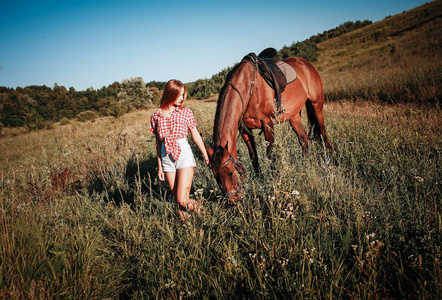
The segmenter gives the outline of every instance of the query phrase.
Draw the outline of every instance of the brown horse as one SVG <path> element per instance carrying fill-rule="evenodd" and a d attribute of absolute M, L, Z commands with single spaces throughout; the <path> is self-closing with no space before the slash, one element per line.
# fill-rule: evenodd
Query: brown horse
<path fill-rule="evenodd" d="M 285 112 L 276 115 L 274 102 L 275 92 L 259 73 L 256 61 L 244 59 L 227 75 L 225 84 L 221 90 L 218 101 L 213 132 L 213 140 L 214 150 L 206 146 L 215 178 L 226 194 L 228 203 L 232 204 L 236 202 L 240 196 L 240 187 L 245 178 L 245 169 L 237 156 L 237 131 L 239 130 L 247 146 L 254 169 L 259 174 L 260 170 L 254 137 L 252 133 L 252 129 L 260 129 L 264 132 L 265 138 L 268 142 L 267 155 L 270 159 L 274 137 L 274 123 L 289 121 L 298 138 L 300 144 L 305 155 L 308 147 L 308 136 L 301 122 L 301 109 L 306 105 L 309 121 L 315 134 L 322 135 L 325 147 L 333 150 L 333 146 L 327 137 L 325 132 L 323 111 L 324 97 L 322 81 L 320 75 L 313 65 L 304 59 L 297 57 L 291 57 L 283 60 L 294 68 L 299 76 L 295 81 L 287 85 L 282 93 L 281 97 Z"/>

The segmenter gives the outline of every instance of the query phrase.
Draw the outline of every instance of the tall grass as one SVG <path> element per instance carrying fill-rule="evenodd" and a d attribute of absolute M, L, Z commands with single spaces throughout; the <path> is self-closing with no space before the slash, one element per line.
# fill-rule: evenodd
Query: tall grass
<path fill-rule="evenodd" d="M 331 156 L 325 155 L 320 142 L 313 142 L 307 156 L 303 157 L 291 130 L 285 123 L 276 127 L 275 172 L 265 157 L 265 142 L 262 136 L 256 136 L 265 180 L 259 180 L 254 176 L 245 146 L 239 141 L 239 156 L 246 163 L 247 173 L 245 196 L 239 206 L 227 208 L 210 171 L 204 164 L 194 144 L 198 164 L 191 193 L 204 205 L 207 215 L 192 215 L 185 227 L 180 223 L 174 203 L 166 185 L 156 179 L 154 142 L 147 130 L 150 111 L 131 114 L 116 120 L 101 119 L 89 124 L 68 124 L 48 131 L 1 139 L 2 159 L 0 202 L 1 237 L 0 256 L 0 298 L 135 298 L 189 298 L 364 298 L 435 298 L 442 293 L 441 246 L 442 236 L 440 174 L 441 156 L 440 109 L 403 105 L 392 106 L 370 103 L 342 101 L 327 104 L 325 112 L 329 135 L 340 151 Z M 188 101 L 198 121 L 205 142 L 209 145 L 216 103 Z"/>
<path fill-rule="evenodd" d="M 393 57 L 388 57 L 385 62 L 379 63 L 375 60 L 369 65 L 355 67 L 334 72 L 325 73 L 323 76 L 325 93 L 328 100 L 338 100 L 343 99 L 358 100 L 358 99 L 397 104 L 400 103 L 435 104 L 440 105 L 441 93 L 440 87 L 442 83 L 442 73 L 441 58 L 434 61 L 419 60 L 414 57 L 404 60 L 398 60 Z"/>

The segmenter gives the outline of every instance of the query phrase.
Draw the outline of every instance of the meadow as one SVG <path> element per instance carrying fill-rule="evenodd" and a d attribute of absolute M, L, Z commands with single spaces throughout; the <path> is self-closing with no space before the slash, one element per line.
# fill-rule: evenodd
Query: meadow
<path fill-rule="evenodd" d="M 441 87 L 440 21 L 441 1 L 433 1 L 421 7 L 319 44 L 319 58 L 315 64 L 322 76 L 327 100 L 324 111 L 328 136 L 338 149 L 333 153 L 325 153 L 321 142 L 313 139 L 308 154 L 304 157 L 295 135 L 287 123 L 275 126 L 275 162 L 266 160 L 264 137 L 255 132 L 263 175 L 262 180 L 255 177 L 244 142 L 238 141 L 238 153 L 247 170 L 244 196 L 237 206 L 228 208 L 210 169 L 205 165 L 195 144 L 191 142 L 198 163 L 191 193 L 205 207 L 206 215 L 192 215 L 186 224 L 182 224 L 177 215 L 176 206 L 166 184 L 157 179 L 154 138 L 148 131 L 149 119 L 155 108 L 84 122 L 66 120 L 39 131 L 4 128 L 0 140 L 0 299 L 343 299 L 439 299 L 442 294 L 442 219 L 441 186 L 442 182 Z M 189 100 L 185 103 L 193 110 L 204 141 L 210 146 L 216 106 L 215 96 L 210 100 Z"/>
<path fill-rule="evenodd" d="M 244 143 L 238 141 L 239 155 L 247 169 L 245 196 L 236 207 L 227 207 L 210 170 L 193 144 L 198 166 L 196 170 L 192 193 L 205 207 L 206 215 L 193 215 L 184 226 L 179 220 L 174 202 L 165 183 L 156 179 L 154 137 L 147 131 L 151 109 L 128 114 L 117 119 L 101 118 L 93 122 L 56 125 L 51 129 L 0 139 L 1 182 L 0 199 L 0 298 L 31 299 L 61 298 L 76 299 L 129 299 L 160 298 L 181 299 L 204 298 L 238 299 L 259 298 L 352 298 L 356 299 L 395 298 L 436 299 L 442 292 L 441 243 L 442 239 L 441 202 L 441 108 L 409 104 L 389 105 L 381 103 L 343 100 L 325 104 L 325 115 L 328 134 L 339 150 L 331 156 L 325 154 L 319 141 L 313 141 L 307 156 L 303 157 L 295 136 L 287 124 L 276 125 L 275 161 L 276 171 L 272 172 L 264 153 L 265 142 L 262 136 L 257 136 L 264 179 L 255 178 Z M 186 104 L 193 109 L 204 141 L 210 145 L 216 101 L 190 101 Z"/>

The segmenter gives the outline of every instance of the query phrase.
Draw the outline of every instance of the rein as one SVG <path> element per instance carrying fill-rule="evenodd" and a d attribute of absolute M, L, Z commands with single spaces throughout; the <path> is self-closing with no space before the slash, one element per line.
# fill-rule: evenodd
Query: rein
<path fill-rule="evenodd" d="M 228 83 L 232 88 L 236 92 L 237 92 L 241 100 L 242 108 L 242 114 L 238 122 L 238 126 L 240 130 L 240 135 L 243 130 L 249 135 L 253 136 L 252 132 L 246 126 L 244 121 L 244 117 L 246 108 L 245 105 L 244 100 L 241 93 L 233 83 L 230 80 Z M 240 176 L 241 190 L 244 184 L 246 170 L 241 162 L 229 153 L 229 157 L 219 168 L 225 167 L 228 163 L 233 162 L 235 169 Z M 250 89 L 248 95 L 247 105 L 249 104 L 253 91 L 258 64 L 257 57 L 251 54 L 242 59 L 244 61 L 252 64 L 254 68 L 253 78 L 250 84 Z M 232 196 L 238 193 L 238 189 L 230 190 L 226 195 L 228 199 Z M 220 185 L 221 189 L 223 187 Z"/>
<path fill-rule="evenodd" d="M 242 114 L 240 118 L 238 126 L 240 129 L 240 134 L 242 130 L 246 131 L 246 133 L 252 136 L 253 136 L 252 132 L 248 129 L 244 122 L 245 106 L 244 101 L 242 95 L 236 87 L 230 80 L 229 82 L 228 82 L 233 89 L 233 90 L 237 92 L 240 97 L 242 106 Z M 253 89 L 255 82 L 256 73 L 258 65 L 258 61 L 257 61 L 256 57 L 250 54 L 243 59 L 243 61 L 248 62 L 252 64 L 254 68 L 253 78 L 251 82 L 250 87 L 247 103 L 247 105 L 249 104 L 253 91 Z"/>

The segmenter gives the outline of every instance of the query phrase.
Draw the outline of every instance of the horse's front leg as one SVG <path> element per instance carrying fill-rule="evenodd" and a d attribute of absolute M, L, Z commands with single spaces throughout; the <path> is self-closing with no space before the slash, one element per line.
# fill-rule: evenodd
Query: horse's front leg
<path fill-rule="evenodd" d="M 244 132 L 243 134 L 242 132 L 242 137 L 248 149 L 251 161 L 255 171 L 256 175 L 260 176 L 261 174 L 256 147 L 254 136 L 251 134 Z"/>

